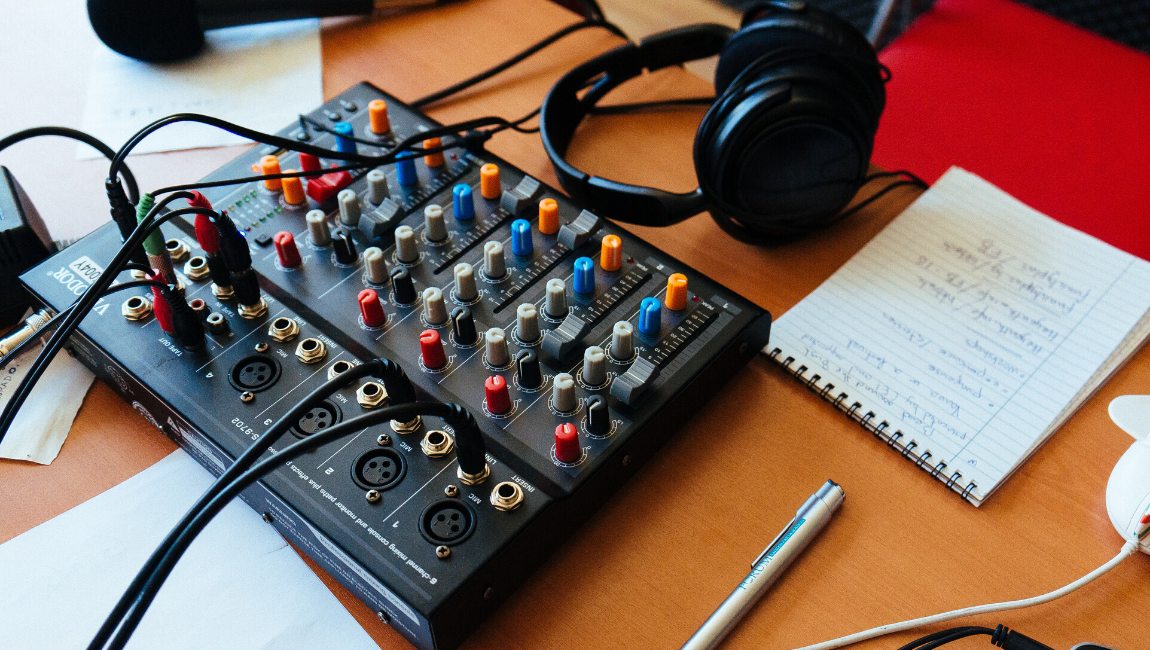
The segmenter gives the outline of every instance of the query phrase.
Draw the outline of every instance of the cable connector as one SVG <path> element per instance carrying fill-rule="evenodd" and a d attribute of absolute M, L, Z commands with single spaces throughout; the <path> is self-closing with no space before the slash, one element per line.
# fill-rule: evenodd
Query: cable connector
<path fill-rule="evenodd" d="M 996 628 L 991 637 L 992 644 L 1005 650 L 1053 650 L 1053 648 L 1000 624 Z"/>
<path fill-rule="evenodd" d="M 109 203 L 111 218 L 116 223 L 121 235 L 121 241 L 126 241 L 131 235 L 137 226 L 136 211 L 119 180 L 108 178 L 105 182 L 106 192 Z M 141 265 L 147 265 L 147 259 L 141 246 L 132 251 L 131 261 Z"/>
<path fill-rule="evenodd" d="M 200 318 L 191 308 L 186 299 L 184 290 L 174 285 L 169 285 L 161 291 L 162 297 L 170 310 L 170 325 L 172 329 L 169 333 L 181 346 L 190 351 L 198 350 L 203 348 L 205 339 L 204 324 Z"/>

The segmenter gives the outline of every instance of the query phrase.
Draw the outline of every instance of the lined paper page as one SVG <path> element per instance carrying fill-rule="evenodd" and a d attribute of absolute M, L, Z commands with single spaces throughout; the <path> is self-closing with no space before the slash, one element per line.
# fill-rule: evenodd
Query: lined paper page
<path fill-rule="evenodd" d="M 834 383 L 833 396 L 843 392 L 889 425 L 886 432 L 902 431 L 901 444 L 913 442 L 915 454 L 930 454 L 928 466 L 946 463 L 941 472 L 961 489 L 973 481 L 972 501 L 979 503 L 1097 386 L 1089 384 L 1100 367 L 1116 368 L 1111 357 L 1150 307 L 1150 264 L 1046 217 L 969 172 L 954 167 L 836 273 L 774 324 L 769 349 L 781 348 L 780 358 L 795 357 L 792 367 L 807 365 L 806 379 L 819 373 L 821 386 Z M 1108 372 L 1093 379 L 1098 384 Z"/>

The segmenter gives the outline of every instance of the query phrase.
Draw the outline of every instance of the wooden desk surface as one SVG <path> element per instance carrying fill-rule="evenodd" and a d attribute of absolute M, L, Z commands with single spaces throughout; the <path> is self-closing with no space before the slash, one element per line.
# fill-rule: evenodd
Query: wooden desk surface
<path fill-rule="evenodd" d="M 678 648 L 744 575 L 750 563 L 808 495 L 828 477 L 842 483 L 849 498 L 834 522 L 732 635 L 724 648 L 792 648 L 902 619 L 975 604 L 1031 596 L 1064 585 L 1107 561 L 1123 544 L 1105 514 L 1104 490 L 1111 468 L 1132 440 L 1109 422 L 1105 407 L 1115 395 L 1145 391 L 1150 379 L 1150 353 L 1142 351 L 979 510 L 969 506 L 806 390 L 765 358 L 756 359 L 670 441 L 667 446 L 498 611 L 467 643 L 468 648 Z M 323 36 L 325 96 L 365 79 L 409 100 L 472 74 L 575 18 L 548 2 L 472 1 L 381 21 L 345 20 L 327 22 Z M 148 467 L 175 448 L 104 385 L 95 384 L 58 459 L 48 468 L 0 460 L 0 543 L 62 512 Z M 847 222 L 791 246 L 763 249 L 732 242 L 705 216 L 665 230 L 632 228 L 635 232 L 779 316 L 814 288 L 915 198 L 915 191 L 902 188 Z M 1150 559 L 1140 554 L 1108 576 L 1065 600 L 1030 610 L 974 619 L 983 624 L 1005 623 L 1060 649 L 1087 640 L 1127 649 L 1144 646 L 1145 612 L 1150 611 Z M 571 157 L 600 174 L 684 190 L 695 185 L 689 150 L 701 111 L 686 110 L 627 117 L 600 117 L 585 125 Z M 442 121 L 492 114 L 515 118 L 535 107 L 558 74 L 617 42 L 604 33 L 584 32 L 429 114 Z M 150 188 L 164 181 L 199 177 L 236 153 L 225 149 L 135 157 L 132 164 Z M 6 164 L 99 182 L 100 167 L 71 160 L 71 148 L 54 145 L 5 157 Z M 619 91 L 620 98 L 686 96 L 710 92 L 709 84 L 673 68 L 637 80 Z M 94 224 L 107 217 L 105 206 L 87 195 L 45 198 L 58 180 L 27 171 L 19 176 L 44 211 L 62 206 Z M 556 183 L 537 136 L 507 134 L 496 137 L 489 147 L 539 178 Z M 383 648 L 407 648 L 406 642 L 325 574 L 319 573 Z M 864 647 L 895 647 L 918 635 L 905 633 Z M 1 110 L 27 118 L 31 110 L 7 101 Z"/>

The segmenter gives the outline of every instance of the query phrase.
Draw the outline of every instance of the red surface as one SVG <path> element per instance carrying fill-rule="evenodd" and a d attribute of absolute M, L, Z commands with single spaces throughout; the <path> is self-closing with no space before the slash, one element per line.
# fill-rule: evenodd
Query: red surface
<path fill-rule="evenodd" d="M 288 268 L 294 268 L 299 266 L 302 262 L 298 248 L 295 243 L 293 235 L 290 232 L 282 231 L 273 236 L 273 240 L 279 261 L 281 266 Z"/>
<path fill-rule="evenodd" d="M 368 327 L 380 327 L 386 324 L 387 317 L 378 296 L 377 292 L 371 289 L 364 289 L 358 294 L 357 298 L 364 325 Z"/>
<path fill-rule="evenodd" d="M 878 133 L 873 162 L 889 169 L 908 169 L 932 183 L 953 164 L 978 174 L 1039 211 L 1141 257 L 1150 257 L 1150 57 L 1025 7 L 1003 0 L 939 0 L 934 7 L 879 55 L 892 72 L 887 105 Z"/>
<path fill-rule="evenodd" d="M 500 415 L 508 413 L 511 409 L 511 402 L 507 385 L 505 379 L 500 376 L 496 375 L 488 377 L 485 381 L 485 387 L 486 403 L 488 411 L 495 415 Z"/>
<path fill-rule="evenodd" d="M 440 336 L 437 331 L 430 329 L 423 331 L 420 335 L 421 353 L 424 367 L 433 370 L 446 366 L 446 357 Z"/>
<path fill-rule="evenodd" d="M 582 455 L 582 451 L 579 445 L 578 435 L 578 431 L 574 425 L 570 423 L 564 423 L 556 427 L 555 432 L 555 453 L 558 460 L 565 463 L 574 463 L 578 461 Z"/>

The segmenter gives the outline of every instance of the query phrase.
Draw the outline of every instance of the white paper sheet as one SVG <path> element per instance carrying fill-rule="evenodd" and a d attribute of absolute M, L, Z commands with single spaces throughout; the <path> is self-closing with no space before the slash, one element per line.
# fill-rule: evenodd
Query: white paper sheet
<path fill-rule="evenodd" d="M 211 482 L 211 475 L 180 449 L 135 477 L 0 546 L 0 647 L 9 650 L 85 648 L 111 608 L 156 545 Z M 278 533 L 243 502 L 230 503 L 196 539 L 164 585 L 127 647 L 164 650 L 338 648 L 342 650 L 379 650 L 375 643 Z"/>
<path fill-rule="evenodd" d="M 81 128 L 117 148 L 142 127 L 159 118 L 179 112 L 202 113 L 266 132 L 274 132 L 322 102 L 322 70 L 318 18 L 294 21 L 243 26 L 208 31 L 205 49 L 192 60 L 169 64 L 148 64 L 119 55 L 101 44 L 94 52 Z M 248 143 L 249 141 L 216 128 L 198 124 L 174 124 L 157 131 L 132 151 L 142 153 Z M 78 159 L 99 156 L 90 147 L 78 146 Z"/>
<path fill-rule="evenodd" d="M 18 413 L 0 445 L 0 457 L 49 464 L 55 459 L 66 439 L 76 415 L 94 379 L 94 375 L 66 351 L 61 351 L 51 362 Z M 37 344 L 6 366 L 0 375 L 0 410 L 4 407 L 27 373 L 29 367 L 43 347 Z"/>

